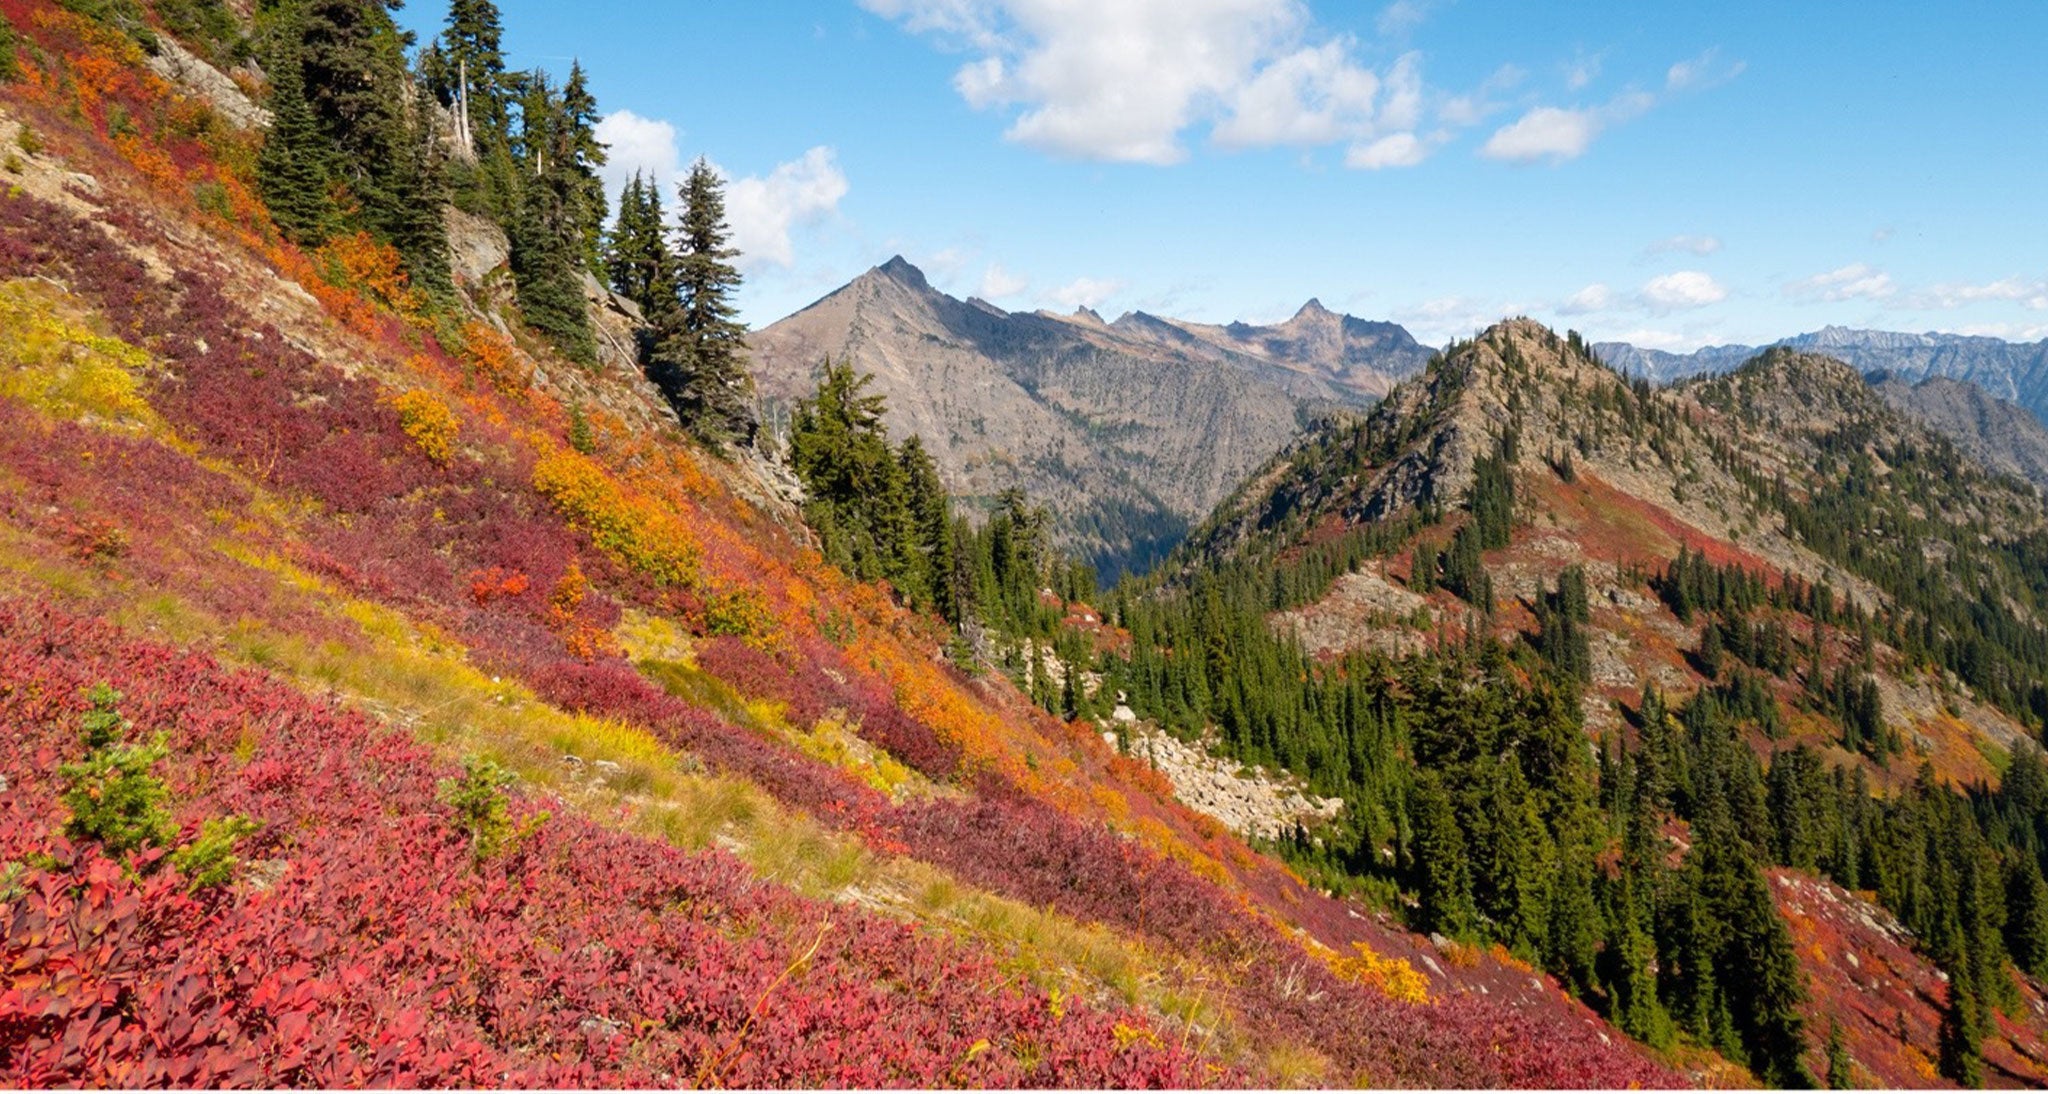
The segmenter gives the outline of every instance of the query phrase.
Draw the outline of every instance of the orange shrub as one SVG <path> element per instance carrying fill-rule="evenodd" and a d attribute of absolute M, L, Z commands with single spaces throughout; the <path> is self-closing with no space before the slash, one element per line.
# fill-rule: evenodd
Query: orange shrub
<path fill-rule="evenodd" d="M 359 289 L 380 304 L 409 317 L 419 314 L 423 303 L 418 293 L 411 288 L 400 257 L 395 248 L 377 241 L 366 232 L 337 237 L 320 246 L 318 254 L 326 280 L 337 287 Z"/>
<path fill-rule="evenodd" d="M 530 368 L 520 362 L 516 348 L 510 340 L 489 325 L 478 321 L 471 321 L 462 327 L 463 358 L 490 386 L 507 395 L 521 397 L 531 386 L 532 376 Z"/>

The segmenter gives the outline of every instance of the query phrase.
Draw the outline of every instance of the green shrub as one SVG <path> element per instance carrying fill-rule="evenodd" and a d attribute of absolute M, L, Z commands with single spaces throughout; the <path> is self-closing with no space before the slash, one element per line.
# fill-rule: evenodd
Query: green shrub
<path fill-rule="evenodd" d="M 81 738 L 88 751 L 82 762 L 61 765 L 57 774 L 64 788 L 60 798 L 71 814 L 64 830 L 71 839 L 100 842 L 110 856 L 119 857 L 148 846 L 167 846 L 174 831 L 168 812 L 163 807 L 168 792 L 163 782 L 151 773 L 155 764 L 169 754 L 161 733 L 147 745 L 122 744 L 133 725 L 118 710 L 122 695 L 103 682 L 90 689 L 87 696 L 91 707 L 81 720 Z"/>
<path fill-rule="evenodd" d="M 163 804 L 168 794 L 164 783 L 150 772 L 154 765 L 169 754 L 161 735 L 149 744 L 111 746 L 93 751 L 80 763 L 62 765 L 58 774 L 65 787 L 61 799 L 72 814 L 64 829 L 70 839 L 98 841 L 110 856 L 118 857 L 149 846 L 165 846 L 174 830 Z"/>
<path fill-rule="evenodd" d="M 441 780 L 438 786 L 438 799 L 455 811 L 457 825 L 469 836 L 476 859 L 486 859 L 513 848 L 549 817 L 544 811 L 515 826 L 511 823 L 507 790 L 516 777 L 491 760 L 472 757 L 464 760 L 464 772 L 461 777 Z"/>
<path fill-rule="evenodd" d="M 20 68 L 17 53 L 18 37 L 11 23 L 4 15 L 0 15 L 0 83 L 12 82 L 20 76 Z"/>
<path fill-rule="evenodd" d="M 193 890 L 221 886 L 230 882 L 241 861 L 234 852 L 236 844 L 243 838 L 256 832 L 259 825 L 245 817 L 233 815 L 203 822 L 200 834 L 193 841 L 170 856 L 171 864 L 187 878 Z"/>

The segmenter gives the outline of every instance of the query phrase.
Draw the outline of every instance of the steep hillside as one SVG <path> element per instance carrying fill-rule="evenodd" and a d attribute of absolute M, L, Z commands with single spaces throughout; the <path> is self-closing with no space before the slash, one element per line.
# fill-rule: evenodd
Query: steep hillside
<path fill-rule="evenodd" d="M 1629 1034 L 1673 1051 L 1713 1049 L 1778 1085 L 1843 1074 L 1894 1086 L 1970 1079 L 2038 1085 L 2044 1048 L 2038 830 L 2048 819 L 2039 746 L 2048 624 L 2039 580 L 2048 515 L 2034 489 L 1984 469 L 1889 404 L 1850 367 L 1825 357 L 1773 349 L 1730 373 L 1664 390 L 1624 380 L 1578 340 L 1517 319 L 1451 348 L 1361 420 L 1323 428 L 1255 474 L 1154 578 L 1120 589 L 1111 616 L 1131 637 L 1090 664 L 1140 718 L 1248 763 L 1278 764 L 1344 804 L 1333 822 L 1303 829 L 1281 847 L 1319 882 L 1381 900 L 1417 928 L 1505 948 L 1551 971 Z M 1895 981 L 1950 988 L 1895 995 Z M 1889 964 L 1890 977 L 1858 972 L 1858 961 Z"/>
<path fill-rule="evenodd" d="M 662 394 L 598 348 L 580 365 L 533 331 L 512 263 L 458 217 L 446 295 L 416 291 L 400 251 L 366 228 L 300 247 L 280 235 L 249 174 L 265 138 L 206 106 L 196 90 L 151 72 L 138 41 L 169 32 L 153 5 L 121 6 L 115 27 L 43 0 L 0 0 L 22 73 L 0 91 L 7 185 L 0 198 L 0 720 L 12 728 L 0 748 L 0 1072 L 14 1086 L 1270 1085 L 1666 1086 L 1680 1078 L 1514 956 L 1427 938 L 1321 890 L 1177 801 L 1156 771 L 1116 754 L 1094 728 L 1037 713 L 1007 680 L 948 664 L 943 627 L 825 565 L 765 469 L 715 456 L 687 437 Z M 580 320 L 630 336 L 631 312 L 593 293 Z"/>
<path fill-rule="evenodd" d="M 1333 315 L 1314 302 L 1286 323 L 1270 327 L 1196 325 L 1135 313 L 1106 324 L 1085 309 L 1071 316 L 1005 312 L 979 300 L 961 301 L 932 289 L 920 271 L 898 257 L 751 338 L 757 381 L 770 406 L 783 412 L 813 391 L 820 363 L 845 361 L 876 378 L 872 391 L 888 400 L 892 434 L 921 436 L 954 495 L 984 501 L 1015 485 L 1052 507 L 1063 543 L 1089 557 L 1107 576 L 1148 567 L 1251 469 L 1297 435 L 1311 416 L 1327 408 L 1362 407 L 1419 366 L 1428 353 L 1398 327 Z"/>

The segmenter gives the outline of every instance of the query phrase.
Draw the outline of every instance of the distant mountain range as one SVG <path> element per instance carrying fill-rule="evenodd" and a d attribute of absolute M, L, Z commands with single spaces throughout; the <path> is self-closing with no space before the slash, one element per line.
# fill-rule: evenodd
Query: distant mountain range
<path fill-rule="evenodd" d="M 1934 333 L 1914 334 L 1828 326 L 1819 331 L 1786 338 L 1770 345 L 1834 357 L 1867 374 L 1881 372 L 1912 383 L 1933 376 L 1973 382 L 1992 395 L 2018 403 L 2040 417 L 2048 420 L 2048 342 L 2016 343 L 1989 337 Z M 1597 343 L 1593 349 L 1602 360 L 1618 370 L 1663 382 L 1687 376 L 1733 370 L 1767 347 L 1740 345 L 1711 346 L 1683 355 L 1617 343 Z"/>
<path fill-rule="evenodd" d="M 1420 370 L 1432 353 L 1398 325 L 1337 315 L 1312 299 L 1287 321 L 1269 326 L 1203 324 L 1133 312 L 1108 323 L 1093 311 L 1012 313 L 980 299 L 959 300 L 932 287 L 919 269 L 898 256 L 751 338 L 755 374 L 771 423 L 812 392 L 820 362 L 845 360 L 876 378 L 870 390 L 887 398 L 893 435 L 921 434 L 955 495 L 976 503 L 1017 485 L 1051 508 L 1066 543 L 1090 557 L 1106 577 L 1145 566 L 1168 550 L 1248 473 L 1323 414 L 1367 409 L 1399 379 Z"/>
<path fill-rule="evenodd" d="M 1828 326 L 1817 332 L 1789 337 L 1771 345 L 1836 358 L 1859 370 L 1889 403 L 1945 436 L 1986 467 L 2048 486 L 2048 342 L 2015 343 L 1989 337 L 1934 333 L 1914 334 Z M 1595 353 L 1612 368 L 1661 382 L 1734 370 L 1768 347 L 1723 344 L 1681 355 L 1612 342 L 1595 344 Z"/>

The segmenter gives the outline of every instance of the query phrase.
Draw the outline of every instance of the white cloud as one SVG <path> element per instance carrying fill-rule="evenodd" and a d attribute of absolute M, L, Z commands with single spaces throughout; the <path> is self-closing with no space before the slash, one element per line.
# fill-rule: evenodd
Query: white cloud
<path fill-rule="evenodd" d="M 1556 163 L 1571 159 L 1584 153 L 1603 126 L 1593 111 L 1552 107 L 1538 107 L 1529 111 L 1516 121 L 1496 131 L 1481 148 L 1481 154 L 1490 158 L 1525 163 L 1547 158 Z"/>
<path fill-rule="evenodd" d="M 1373 170 L 1417 166 L 1428 156 L 1428 147 L 1412 133 L 1391 134 L 1365 145 L 1355 145 L 1346 153 L 1345 166 L 1357 169 Z"/>
<path fill-rule="evenodd" d="M 1879 300 L 1893 296 L 1898 289 L 1889 274 L 1861 263 L 1856 263 L 1787 284 L 1784 288 L 1785 295 L 1793 300 L 1838 302 L 1855 299 Z"/>
<path fill-rule="evenodd" d="M 1723 248 L 1723 243 L 1718 237 L 1711 235 L 1693 235 L 1679 234 L 1657 241 L 1644 248 L 1644 257 L 1673 253 L 1687 253 L 1699 256 L 1705 256 L 1717 253 Z"/>
<path fill-rule="evenodd" d="M 1556 164 L 1581 156 L 1602 131 L 1640 116 L 1674 94 L 1718 85 L 1739 75 L 1744 65 L 1723 63 L 1712 49 L 1698 57 L 1675 64 L 1667 71 L 1662 96 L 1639 90 L 1626 91 L 1597 106 L 1567 108 L 1547 105 L 1530 108 L 1522 117 L 1496 131 L 1479 151 L 1486 157 L 1517 163 L 1529 163 L 1544 159 Z"/>
<path fill-rule="evenodd" d="M 1944 283 L 1935 285 L 1911 294 L 1905 302 L 1908 307 L 1923 309 L 1953 309 L 1986 302 L 2018 303 L 2029 310 L 2048 310 L 2048 279 L 2029 279 L 2018 277 L 2009 277 L 1986 283 Z"/>
<path fill-rule="evenodd" d="M 1413 127 L 1421 99 L 1417 58 L 1402 58 L 1382 75 L 1357 61 L 1355 41 L 1319 30 L 1302 0 L 860 0 L 864 7 L 917 33 L 937 36 L 944 46 L 977 54 L 956 71 L 953 88 L 974 109 L 1014 112 L 1006 138 L 1065 157 L 1166 165 L 1186 158 L 1185 136 L 1205 126 L 1216 145 L 1233 148 L 1365 142 Z"/>
<path fill-rule="evenodd" d="M 1350 62 L 1347 42 L 1333 41 L 1319 47 L 1301 49 L 1266 66 L 1234 93 L 1230 114 L 1212 130 L 1212 138 L 1226 148 L 1281 144 L 1306 145 L 1323 144 L 1372 132 L 1373 103 L 1381 87 L 1378 77 Z"/>
<path fill-rule="evenodd" d="M 1638 298 L 1643 307 L 1658 314 L 1694 309 L 1721 302 L 1727 298 L 1729 292 L 1707 273 L 1699 271 L 1679 271 L 1650 279 L 1641 289 Z"/>
<path fill-rule="evenodd" d="M 1697 348 L 1707 342 L 1699 337 L 1665 330 L 1643 328 L 1625 332 L 1611 339 L 1641 348 L 1677 352 L 1686 352 Z"/>
<path fill-rule="evenodd" d="M 1377 30 L 1382 37 L 1398 37 L 1414 30 L 1424 21 L 1434 4 L 1433 0 L 1396 0 L 1382 10 L 1377 20 Z"/>
<path fill-rule="evenodd" d="M 998 263 L 990 263 L 984 272 L 977 295 L 987 300 L 996 301 L 1020 295 L 1030 287 L 1028 279 L 1011 273 Z"/>
<path fill-rule="evenodd" d="M 614 199 L 636 172 L 645 176 L 659 185 L 665 203 L 672 204 L 674 182 L 682 172 L 677 130 L 671 122 L 641 117 L 629 110 L 618 110 L 602 118 L 594 128 L 595 137 L 608 146 L 607 162 L 600 172 L 608 193 Z"/>
<path fill-rule="evenodd" d="M 1446 99 L 1437 106 L 1437 117 L 1443 124 L 1458 128 L 1469 127 L 1506 108 L 1507 104 L 1495 98 L 1519 85 L 1528 77 L 1525 69 L 1513 64 L 1504 64 L 1495 71 L 1472 92 Z"/>
<path fill-rule="evenodd" d="M 834 212 L 850 187 L 832 148 L 818 145 L 798 159 L 778 165 L 766 178 L 743 177 L 729 182 L 725 203 L 732 230 L 732 245 L 741 252 L 738 263 L 743 271 L 770 266 L 789 268 L 795 264 L 795 251 L 791 233 L 796 226 L 816 223 Z"/>
<path fill-rule="evenodd" d="M 1072 310 L 1084 307 L 1094 308 L 1123 291 L 1126 286 L 1123 281 L 1082 277 L 1053 292 L 1052 299 L 1064 309 Z"/>
<path fill-rule="evenodd" d="M 726 183 L 725 203 L 732 244 L 740 253 L 736 263 L 745 273 L 769 267 L 791 268 L 796 260 L 793 229 L 818 222 L 835 212 L 849 185 L 831 147 L 817 146 L 795 160 L 780 164 L 765 177 L 733 177 L 729 170 L 713 165 Z M 608 145 L 608 160 L 601 173 L 609 194 L 615 197 L 637 171 L 658 186 L 665 209 L 672 218 L 679 214 L 677 186 L 685 173 L 676 127 L 668 121 L 643 117 L 622 109 L 604 117 L 594 129 L 596 137 Z"/>
<path fill-rule="evenodd" d="M 2048 325 L 2025 325 L 2006 323 L 1963 325 L 1955 329 L 1954 333 L 1965 335 L 1989 337 L 2018 342 L 2030 342 L 2048 340 Z"/>
<path fill-rule="evenodd" d="M 1568 89 L 1575 91 L 1582 90 L 1593 82 L 1600 73 L 1604 58 L 1602 54 L 1586 55 L 1582 53 L 1565 67 L 1565 82 Z"/>
<path fill-rule="evenodd" d="M 1604 311 L 1610 308 L 1615 302 L 1614 294 L 1606 284 L 1595 283 L 1587 286 L 1572 295 L 1557 307 L 1558 312 L 1565 315 L 1578 315 Z"/>
<path fill-rule="evenodd" d="M 1737 77 L 1747 68 L 1744 62 L 1725 63 L 1720 60 L 1718 49 L 1710 49 L 1697 56 L 1674 64 L 1666 71 L 1666 90 L 1679 91 L 1717 86 Z"/>

